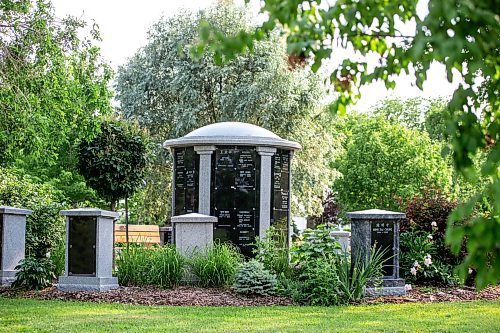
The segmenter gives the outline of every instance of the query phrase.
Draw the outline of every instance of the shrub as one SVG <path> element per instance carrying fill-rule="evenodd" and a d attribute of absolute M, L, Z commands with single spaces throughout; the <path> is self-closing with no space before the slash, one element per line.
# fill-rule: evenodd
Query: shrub
<path fill-rule="evenodd" d="M 458 280 L 453 272 L 454 265 L 443 259 L 442 247 L 443 241 L 439 239 L 435 239 L 432 232 L 427 232 L 415 229 L 411 229 L 401 234 L 400 239 L 400 265 L 404 278 L 408 281 L 417 284 L 438 284 L 451 285 L 456 284 Z"/>
<path fill-rule="evenodd" d="M 351 262 L 350 256 L 346 253 L 339 253 L 327 256 L 314 258 L 301 264 L 299 276 L 299 280 L 302 284 L 291 284 L 292 288 L 297 288 L 288 291 L 294 299 L 302 303 L 325 306 L 346 304 L 360 299 L 363 297 L 367 284 L 377 286 L 381 283 L 383 258 L 384 251 L 373 248 L 367 262 L 360 257 L 355 263 Z"/>
<path fill-rule="evenodd" d="M 425 188 L 421 195 L 414 196 L 406 202 L 406 212 L 407 220 L 401 224 L 401 232 L 404 232 L 409 229 L 412 228 L 419 231 L 432 232 L 434 237 L 443 241 L 446 229 L 448 217 L 457 206 L 457 202 L 449 200 L 441 191 Z"/>
<path fill-rule="evenodd" d="M 266 236 L 262 239 L 256 236 L 256 249 L 254 250 L 255 258 L 262 263 L 266 269 L 278 275 L 282 274 L 288 278 L 292 273 L 292 269 L 289 262 L 289 254 L 287 240 L 287 235 L 280 230 L 277 230 L 273 225 L 266 230 Z"/>
<path fill-rule="evenodd" d="M 300 286 L 301 290 L 300 291 L 299 301 L 306 304 L 323 306 L 336 305 L 346 302 L 342 297 L 339 286 L 340 282 L 336 266 L 339 264 L 336 256 L 326 256 L 322 257 L 318 257 L 304 262 L 298 279 L 304 283 Z"/>
<path fill-rule="evenodd" d="M 131 247 L 128 249 L 123 249 L 121 253 L 117 256 L 116 264 L 117 268 L 116 274 L 121 285 L 134 285 L 138 286 L 145 285 L 153 285 L 165 288 L 170 288 L 178 285 L 182 277 L 185 265 L 185 261 L 174 246 L 169 245 L 161 247 Z"/>
<path fill-rule="evenodd" d="M 275 293 L 277 281 L 276 280 L 276 276 L 265 269 L 264 264 L 256 260 L 251 260 L 240 265 L 235 277 L 235 281 L 232 288 L 238 293 L 243 294 L 271 295 Z"/>
<path fill-rule="evenodd" d="M 292 263 L 296 264 L 302 262 L 325 256 L 329 256 L 334 254 L 340 250 L 340 244 L 336 238 L 330 235 L 334 228 L 334 226 L 330 224 L 325 224 L 323 225 L 318 225 L 316 229 L 306 229 L 303 234 L 299 239 L 299 241 L 294 244 L 291 249 L 291 255 Z"/>
<path fill-rule="evenodd" d="M 191 263 L 192 273 L 199 279 L 198 283 L 204 287 L 218 287 L 230 285 L 233 283 L 236 271 L 238 266 L 242 261 L 242 257 L 238 251 L 233 245 L 224 243 L 216 243 L 204 252 L 195 253 L 191 259 Z"/>
<path fill-rule="evenodd" d="M 60 203 L 62 199 L 59 192 L 52 187 L 46 184 L 38 184 L 32 179 L 25 175 L 19 176 L 7 169 L 0 168 L 0 204 L 5 205 L 26 208 L 34 211 L 27 217 L 26 232 L 26 250 L 27 256 L 33 256 L 37 258 L 44 258 L 50 252 L 63 240 L 65 231 L 64 222 L 64 218 L 59 215 L 59 211 L 66 208 L 65 204 Z"/>
<path fill-rule="evenodd" d="M 304 287 L 304 282 L 292 277 L 293 278 L 289 278 L 282 275 L 278 277 L 277 281 L 276 294 L 281 295 L 279 296 L 287 297 L 291 299 L 297 303 L 304 303 L 304 295 L 303 291 Z"/>
<path fill-rule="evenodd" d="M 54 273 L 54 268 L 52 262 L 49 258 L 41 258 L 25 257 L 15 268 L 17 271 L 15 276 L 15 280 L 11 286 L 15 288 L 21 288 L 29 290 L 36 290 L 45 288 L 52 285 L 53 281 L 56 277 Z"/>

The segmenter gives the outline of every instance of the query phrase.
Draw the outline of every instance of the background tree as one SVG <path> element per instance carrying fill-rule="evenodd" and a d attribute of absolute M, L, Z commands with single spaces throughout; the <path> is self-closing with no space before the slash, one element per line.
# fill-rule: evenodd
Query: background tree
<path fill-rule="evenodd" d="M 349 131 L 343 130 L 347 135 L 343 143 L 345 150 L 338 154 L 333 164 L 341 176 L 333 183 L 333 190 L 338 193 L 338 200 L 344 211 L 368 209 L 375 207 L 392 210 L 405 210 L 405 202 L 414 195 L 419 194 L 425 186 L 442 189 L 445 193 L 451 190 L 452 170 L 449 164 L 441 155 L 441 145 L 430 140 L 427 133 L 408 129 L 398 124 L 392 124 L 379 117 L 371 117 L 360 115 L 353 118 L 344 128 L 352 126 Z"/>
<path fill-rule="evenodd" d="M 263 0 L 261 9 L 266 15 L 264 22 L 250 32 L 240 31 L 231 38 L 220 34 L 206 22 L 200 26 L 200 42 L 192 48 L 194 56 L 201 56 L 207 45 L 217 61 L 230 60 L 247 49 L 253 50 L 255 41 L 263 39 L 279 25 L 287 34 L 288 53 L 312 59 L 311 69 L 316 72 L 324 60 L 334 55 L 337 47 L 352 49 L 355 55 L 348 54 L 342 59 L 337 59 L 339 64 L 331 73 L 330 80 L 339 97 L 330 110 L 344 113 L 347 105 L 358 99 L 361 86 L 381 79 L 389 89 L 395 86 L 395 77 L 402 72 L 415 73 L 415 84 L 421 89 L 427 77 L 427 72 L 434 61 L 445 65 L 448 81 L 452 81 L 454 73 L 462 80 L 448 105 L 448 110 L 452 116 L 448 122 L 446 135 L 450 138 L 454 163 L 457 169 L 473 183 L 478 179 L 477 171 L 489 179 L 489 183 L 470 198 L 469 202 L 458 207 L 450 216 L 447 240 L 455 253 L 459 253 L 463 240 L 467 236 L 468 254 L 460 268 L 462 278 L 466 277 L 470 265 L 478 268 L 476 281 L 479 288 L 498 281 L 500 274 L 500 248 L 497 241 L 500 237 L 500 103 L 498 98 L 499 80 L 500 19 L 497 1 L 467 0 L 429 0 L 427 10 L 422 16 L 417 13 L 417 0 L 408 0 L 395 2 L 379 1 L 339 1 L 325 5 L 320 0 Z M 487 214 L 473 217 L 474 205 L 483 200 L 491 202 L 491 211 Z M 481 149 L 488 155 L 481 167 L 474 167 L 474 157 Z M 401 25 L 415 23 L 416 30 L 409 35 L 402 34 L 399 29 Z M 463 225 L 456 223 L 468 217 L 470 222 Z M 368 63 L 367 54 L 376 61 Z"/>
<path fill-rule="evenodd" d="M 400 98 L 388 98 L 378 102 L 370 111 L 375 115 L 380 116 L 393 123 L 398 123 L 410 129 L 422 131 L 426 131 L 429 135 L 431 139 L 442 141 L 446 130 L 447 112 L 447 105 L 448 101 L 442 98 L 433 98 L 433 99 L 417 97 L 404 99 Z"/>
<path fill-rule="evenodd" d="M 119 199 L 130 197 L 143 182 L 144 174 L 148 160 L 148 146 L 146 134 L 133 125 L 122 121 L 114 120 L 102 122 L 100 134 L 90 142 L 81 142 L 80 147 L 79 168 L 81 173 L 85 178 L 90 186 L 96 190 L 100 195 L 109 200 L 113 211 L 116 209 L 116 204 Z"/>
<path fill-rule="evenodd" d="M 16 168 L 34 176 L 41 182 L 48 182 L 62 190 L 69 201 L 73 203 L 93 198 L 93 193 L 86 186 L 76 167 L 78 156 L 78 141 L 92 139 L 99 130 L 100 117 L 111 112 L 110 101 L 111 93 L 108 87 L 111 76 L 111 71 L 107 64 L 102 61 L 97 44 L 100 40 L 99 33 L 95 25 L 87 30 L 85 22 L 72 17 L 61 19 L 55 17 L 52 5 L 46 0 L 23 0 L 15 1 L 8 0 L 0 2 L 0 101 L 0 165 Z"/>
<path fill-rule="evenodd" d="M 321 200 L 309 199 L 322 196 L 324 187 L 331 182 L 331 172 L 327 165 L 328 159 L 323 159 L 330 151 L 328 138 L 318 145 L 314 136 L 325 137 L 327 132 L 321 123 L 313 124 L 311 120 L 324 92 L 319 78 L 297 64 L 289 63 L 283 40 L 274 32 L 266 39 L 256 43 L 254 53 L 242 55 L 221 66 L 216 65 L 211 54 L 206 54 L 198 61 L 191 59 L 189 45 L 198 41 L 198 27 L 201 21 L 205 21 L 225 35 L 229 36 L 242 29 L 249 31 L 253 28 L 252 19 L 244 10 L 221 4 L 215 7 L 196 13 L 185 11 L 157 22 L 149 32 L 147 45 L 135 54 L 125 66 L 119 68 L 116 82 L 117 98 L 120 102 L 121 111 L 126 118 L 138 120 L 140 124 L 148 129 L 158 144 L 167 139 L 184 135 L 197 128 L 214 122 L 229 121 L 242 121 L 265 127 L 281 136 L 299 141 L 305 148 L 294 157 L 294 167 L 299 175 L 294 182 L 294 191 L 301 203 L 302 213 L 320 209 Z M 150 206 L 152 201 L 169 207 L 171 168 L 169 159 L 167 164 L 157 164 L 148 177 L 148 184 L 163 184 L 169 188 L 159 193 L 148 189 L 148 195 L 141 195 L 140 204 Z M 146 185 L 151 190 L 154 186 Z"/>

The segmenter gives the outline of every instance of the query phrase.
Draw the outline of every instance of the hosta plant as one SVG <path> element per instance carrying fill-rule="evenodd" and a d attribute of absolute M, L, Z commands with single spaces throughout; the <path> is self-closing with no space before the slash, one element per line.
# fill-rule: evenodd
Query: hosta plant
<path fill-rule="evenodd" d="M 49 258 L 41 258 L 27 257 L 20 262 L 15 268 L 17 271 L 15 276 L 15 280 L 11 286 L 15 288 L 20 288 L 28 290 L 39 290 L 51 286 L 56 277 L 54 273 L 54 266 L 52 262 Z"/>

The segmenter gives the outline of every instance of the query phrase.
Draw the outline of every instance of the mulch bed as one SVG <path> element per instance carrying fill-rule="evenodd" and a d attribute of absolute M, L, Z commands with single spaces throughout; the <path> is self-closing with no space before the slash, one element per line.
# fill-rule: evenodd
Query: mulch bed
<path fill-rule="evenodd" d="M 62 292 L 53 287 L 38 291 L 16 291 L 6 288 L 0 290 L 0 296 L 11 297 L 19 297 L 52 300 L 85 301 L 101 303 L 114 303 L 147 305 L 169 305 L 178 306 L 183 305 L 206 306 L 260 306 L 283 305 L 292 305 L 293 303 L 290 299 L 276 296 L 241 296 L 228 289 L 208 288 L 181 286 L 171 290 L 152 287 L 121 287 L 117 289 L 105 292 Z"/>
<path fill-rule="evenodd" d="M 474 288 L 470 287 L 439 288 L 435 287 L 415 287 L 404 296 L 388 296 L 368 298 L 363 299 L 358 303 L 363 304 L 394 303 L 411 303 L 418 302 L 422 303 L 437 302 L 463 301 L 484 300 L 500 300 L 500 286 L 493 286 L 485 289 L 478 293 Z"/>
<path fill-rule="evenodd" d="M 170 305 L 177 306 L 184 305 L 207 306 L 266 306 L 279 305 L 284 306 L 294 304 L 289 298 L 273 296 L 241 296 L 228 289 L 204 288 L 185 286 L 181 286 L 171 290 L 165 290 L 152 287 L 122 287 L 118 289 L 102 293 L 92 292 L 61 292 L 53 287 L 38 291 L 21 291 L 8 288 L 0 288 L 0 296 L 7 297 L 18 297 L 50 300 L 83 301 L 102 303 L 114 303 L 148 305 Z M 454 288 L 441 288 L 415 287 L 404 296 L 388 296 L 373 298 L 365 298 L 356 304 L 398 303 L 419 302 L 423 303 L 430 302 L 466 301 L 479 300 L 500 300 L 500 286 L 486 288 L 478 294 L 473 288 L 466 287 Z"/>

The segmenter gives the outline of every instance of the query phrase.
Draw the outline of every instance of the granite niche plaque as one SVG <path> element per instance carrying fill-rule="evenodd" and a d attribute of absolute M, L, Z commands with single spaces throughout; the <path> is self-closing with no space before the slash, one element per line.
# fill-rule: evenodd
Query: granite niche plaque
<path fill-rule="evenodd" d="M 384 272 L 384 276 L 394 276 L 394 264 L 392 260 L 395 256 L 394 247 L 394 238 L 395 234 L 394 229 L 397 226 L 393 223 L 383 221 L 379 221 L 375 220 L 370 223 L 371 227 L 371 247 L 379 248 L 384 250 L 384 256 L 383 254 L 384 263 L 383 268 Z"/>
<path fill-rule="evenodd" d="M 382 286 L 368 286 L 366 289 L 366 295 L 405 295 L 405 281 L 399 277 L 399 231 L 400 221 L 406 218 L 405 214 L 396 212 L 374 209 L 361 211 L 351 212 L 346 214 L 351 220 L 351 241 L 352 257 L 354 261 L 361 257 L 364 260 L 369 257 L 372 249 L 375 248 L 384 250 L 383 277 Z"/>
<path fill-rule="evenodd" d="M 213 208 L 211 214 L 219 220 L 214 226 L 214 240 L 224 242 L 229 241 L 238 246 L 242 254 L 246 256 L 252 256 L 255 242 L 255 236 L 258 232 L 258 218 L 257 213 L 259 208 L 258 203 L 258 156 L 254 148 L 250 147 L 230 146 L 218 146 L 212 156 L 215 169 L 212 180 L 212 192 Z"/>

